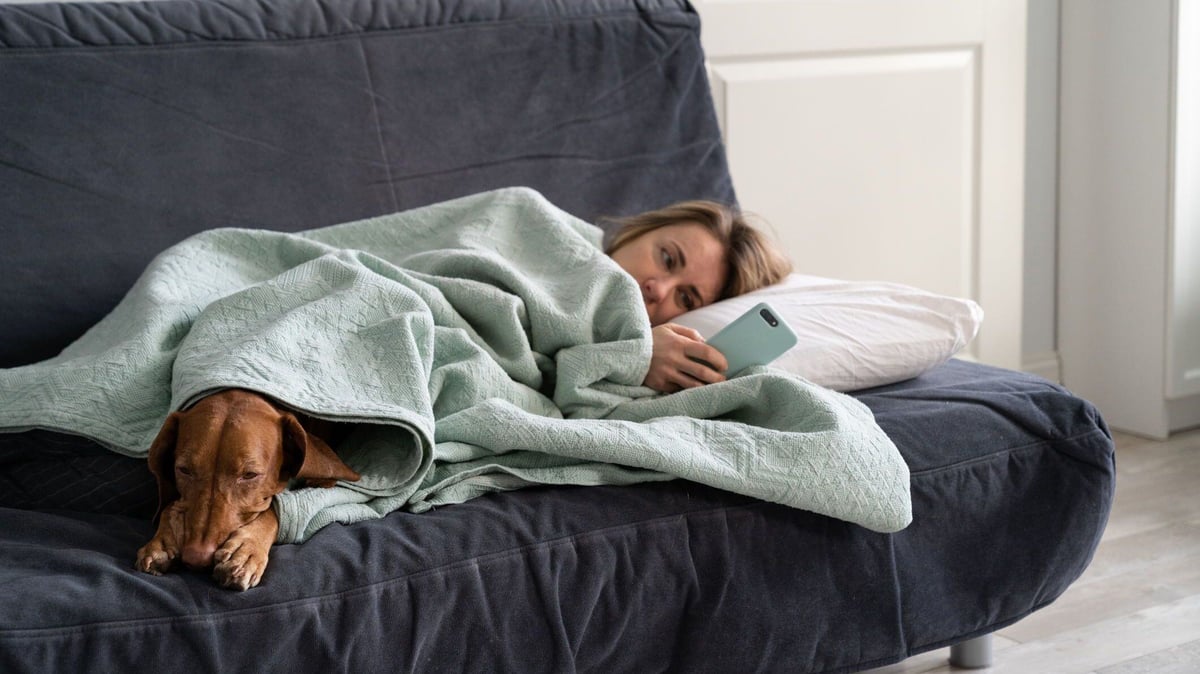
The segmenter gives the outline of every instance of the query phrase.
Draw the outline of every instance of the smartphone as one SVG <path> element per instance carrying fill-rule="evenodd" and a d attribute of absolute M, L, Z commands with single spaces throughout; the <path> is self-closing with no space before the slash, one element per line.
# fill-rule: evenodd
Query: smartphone
<path fill-rule="evenodd" d="M 750 365 L 767 365 L 798 343 L 796 335 L 783 319 L 765 302 L 756 305 L 707 340 L 707 344 L 717 349 L 726 357 L 728 364 L 725 376 L 732 377 Z"/>

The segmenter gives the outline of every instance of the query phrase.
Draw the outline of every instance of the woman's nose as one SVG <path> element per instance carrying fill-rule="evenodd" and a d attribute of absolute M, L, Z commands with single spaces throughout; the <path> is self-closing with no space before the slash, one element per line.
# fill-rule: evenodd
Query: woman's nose
<path fill-rule="evenodd" d="M 653 302 L 656 303 L 661 302 L 664 296 L 665 290 L 665 285 L 654 279 L 647 279 L 643 285 L 643 295 L 647 303 Z"/>

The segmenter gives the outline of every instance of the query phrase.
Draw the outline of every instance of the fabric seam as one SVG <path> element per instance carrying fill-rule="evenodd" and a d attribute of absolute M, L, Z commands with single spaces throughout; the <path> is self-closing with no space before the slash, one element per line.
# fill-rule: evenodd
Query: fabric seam
<path fill-rule="evenodd" d="M 989 462 L 999 457 L 1005 457 L 1016 453 L 1027 452 L 1061 443 L 1073 443 L 1083 439 L 1088 439 L 1095 434 L 1099 433 L 1107 439 L 1107 435 L 1103 433 L 1102 429 L 1096 428 L 1076 435 L 1060 438 L 1043 439 L 1032 443 L 1006 449 L 1000 452 L 996 452 L 950 464 L 911 472 L 910 477 L 914 479 L 920 477 L 951 471 L 976 464 Z M 1095 463 L 1087 461 L 1063 452 L 1056 452 L 1065 455 L 1075 461 L 1094 467 L 1099 467 Z"/>
<path fill-rule="evenodd" d="M 382 37 L 400 33 L 424 33 L 475 28 L 491 28 L 527 24 L 559 25 L 647 16 L 696 16 L 692 12 L 679 8 L 664 8 L 651 10 L 624 10 L 569 17 L 540 16 L 505 19 L 480 19 L 452 21 L 444 24 L 428 26 L 367 27 L 307 36 L 289 36 L 277 37 L 265 35 L 237 38 L 228 38 L 213 36 L 199 36 L 196 40 L 170 39 L 159 42 L 147 42 L 104 44 L 83 43 L 77 39 L 75 44 L 9 46 L 0 41 L 0 58 L 9 52 L 16 55 L 67 50 L 106 50 L 205 47 L 221 46 L 233 47 L 254 44 L 268 44 L 273 45 Z M 14 9 L 18 13 L 28 14 L 26 10 Z M 184 29 L 172 26 L 173 30 L 184 31 Z"/>
<path fill-rule="evenodd" d="M 610 533 L 661 526 L 673 521 L 759 508 L 769 504 L 765 502 L 752 502 L 741 505 L 724 506 L 673 514 L 589 531 L 561 536 L 493 552 L 379 580 L 352 588 L 325 594 L 288 600 L 257 607 L 233 610 L 220 608 L 204 613 L 94 622 L 67 626 L 24 628 L 9 630 L 0 629 L 0 643 L 14 639 L 47 639 L 112 630 L 148 628 L 164 625 L 224 622 L 329 603 L 341 601 L 348 597 L 367 595 L 422 578 L 488 563 L 594 538 L 600 538 Z"/>

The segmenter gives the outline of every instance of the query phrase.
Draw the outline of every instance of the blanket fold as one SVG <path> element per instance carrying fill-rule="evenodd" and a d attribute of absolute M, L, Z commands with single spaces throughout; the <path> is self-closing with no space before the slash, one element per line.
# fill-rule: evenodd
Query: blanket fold
<path fill-rule="evenodd" d="M 82 435 L 124 454 L 143 457 L 165 416 L 214 391 L 234 387 L 260 391 L 308 414 L 359 424 L 336 450 L 364 478 L 329 489 L 298 489 L 276 497 L 282 542 L 301 542 L 326 524 L 375 518 L 401 508 L 417 512 L 487 493 L 538 484 L 626 484 L 680 477 L 855 522 L 876 531 L 898 531 L 911 521 L 908 469 L 896 450 L 860 402 L 764 367 L 725 383 L 663 396 L 641 386 L 651 358 L 650 328 L 636 283 L 599 250 L 600 231 L 558 209 L 532 190 L 513 187 L 372 219 L 295 234 L 222 228 L 197 235 L 159 254 L 115 310 L 58 356 L 41 363 L 0 371 L 0 432 L 40 428 Z"/>

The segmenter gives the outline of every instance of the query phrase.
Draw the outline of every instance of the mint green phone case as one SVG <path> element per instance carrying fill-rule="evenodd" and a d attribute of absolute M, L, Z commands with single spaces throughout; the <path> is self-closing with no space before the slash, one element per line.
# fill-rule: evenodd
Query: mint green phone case
<path fill-rule="evenodd" d="M 725 376 L 732 377 L 748 366 L 769 364 L 797 343 L 797 336 L 777 312 L 764 302 L 756 305 L 706 341 L 726 357 L 728 364 Z"/>

